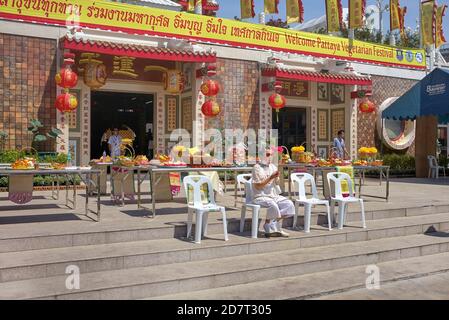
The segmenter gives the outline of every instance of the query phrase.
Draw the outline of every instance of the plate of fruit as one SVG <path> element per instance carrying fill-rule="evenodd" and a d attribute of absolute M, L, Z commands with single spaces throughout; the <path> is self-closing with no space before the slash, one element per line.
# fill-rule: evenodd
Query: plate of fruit
<path fill-rule="evenodd" d="M 158 166 L 162 168 L 167 167 L 173 168 L 174 167 L 187 167 L 187 164 L 184 162 L 179 161 L 175 162 L 174 162 L 168 161 L 170 162 L 165 162 Z"/>
<path fill-rule="evenodd" d="M 35 159 L 31 158 L 22 158 L 24 159 L 19 159 L 17 160 L 11 165 L 12 169 L 17 170 L 31 170 L 35 169 Z"/>
<path fill-rule="evenodd" d="M 134 160 L 135 165 L 140 166 L 145 166 L 150 164 L 150 162 L 146 156 L 144 155 L 138 155 Z"/>

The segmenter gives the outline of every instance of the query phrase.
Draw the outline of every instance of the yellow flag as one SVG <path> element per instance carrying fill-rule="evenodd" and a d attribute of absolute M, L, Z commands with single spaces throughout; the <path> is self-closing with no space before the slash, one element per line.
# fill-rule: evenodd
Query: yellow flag
<path fill-rule="evenodd" d="M 442 5 L 437 8 L 436 17 L 435 39 L 435 44 L 437 49 L 439 47 L 446 42 L 446 40 L 444 36 L 443 27 L 443 18 L 445 15 L 445 11 L 447 7 L 447 5 Z"/>
<path fill-rule="evenodd" d="M 288 24 L 297 22 L 301 24 L 304 20 L 304 11 L 303 7 L 302 0 L 287 0 L 286 2 L 287 22 Z"/>
<path fill-rule="evenodd" d="M 188 0 L 188 4 L 187 11 L 192 12 L 195 10 L 195 0 Z"/>
<path fill-rule="evenodd" d="M 278 8 L 279 0 L 264 0 L 264 12 L 267 14 L 274 14 L 278 13 Z"/>
<path fill-rule="evenodd" d="M 255 16 L 254 7 L 254 0 L 241 0 L 241 18 L 243 19 L 252 18 Z"/>
<path fill-rule="evenodd" d="M 342 13 L 341 0 L 326 0 L 326 5 L 327 27 L 327 31 L 330 32 L 336 32 L 340 31 L 341 24 L 342 20 Z"/>
<path fill-rule="evenodd" d="M 363 27 L 363 18 L 365 14 L 365 10 L 366 2 L 365 0 L 349 0 L 349 28 L 352 29 Z"/>
<path fill-rule="evenodd" d="M 436 10 L 435 1 L 426 1 L 421 4 L 421 27 L 423 46 L 435 44 L 434 32 L 434 28 L 435 16 Z"/>
<path fill-rule="evenodd" d="M 405 32 L 405 16 L 407 12 L 407 8 L 405 5 L 403 8 L 399 7 L 399 15 L 400 29 L 400 34 L 403 39 L 406 37 Z"/>
<path fill-rule="evenodd" d="M 400 29 L 399 7 L 399 0 L 390 0 L 390 31 L 397 30 L 395 29 Z"/>

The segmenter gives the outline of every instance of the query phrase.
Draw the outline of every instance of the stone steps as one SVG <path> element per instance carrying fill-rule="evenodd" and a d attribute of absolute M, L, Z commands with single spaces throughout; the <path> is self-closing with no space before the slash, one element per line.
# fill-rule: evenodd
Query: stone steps
<path fill-rule="evenodd" d="M 81 281 L 79 290 L 70 290 L 66 288 L 67 275 L 44 278 L 14 281 L 0 283 L 0 299 L 137 299 L 232 286 L 258 282 L 268 279 L 274 279 L 311 274 L 327 271 L 416 257 L 449 252 L 449 238 L 446 233 L 435 233 L 422 234 L 370 240 L 280 251 L 249 254 L 201 261 L 175 263 L 145 267 L 97 272 L 81 273 L 80 277 Z"/>
<path fill-rule="evenodd" d="M 295 299 L 367 299 L 423 299 L 435 297 L 441 299 L 447 299 L 449 292 L 447 285 L 449 278 L 449 253 L 441 253 L 428 256 L 423 256 L 380 263 L 376 265 L 380 270 L 380 290 L 366 289 L 366 280 L 369 275 L 366 266 L 358 266 L 277 279 L 197 291 L 192 291 L 150 298 L 147 299 L 170 300 L 269 300 L 274 299 L 278 300 Z M 409 285 L 410 280 L 421 283 L 421 281 L 431 284 L 425 287 L 419 286 L 419 292 L 404 292 Z M 440 286 L 440 292 L 436 292 L 436 285 Z M 385 291 L 392 291 L 388 296 Z"/>
<path fill-rule="evenodd" d="M 129 221 L 125 224 L 119 220 L 113 220 L 97 223 L 90 221 L 67 221 L 32 223 L 21 225 L 14 224 L 14 228 L 9 228 L 9 225 L 0 225 L 0 253 L 80 246 L 129 242 L 164 239 L 180 238 L 186 235 L 186 214 L 174 214 L 166 216 L 157 216 L 155 220 L 146 218 L 137 218 L 133 221 Z M 449 205 L 441 205 L 390 209 L 382 210 L 367 210 L 366 215 L 367 220 L 372 221 L 381 219 L 430 215 L 449 212 Z M 228 215 L 228 231 L 232 233 L 238 232 L 240 219 L 239 212 L 229 210 Z M 214 234 L 222 232 L 222 226 L 216 215 L 211 215 L 209 223 L 209 233 Z M 323 213 L 313 213 L 311 225 L 327 223 L 326 218 Z M 360 214 L 356 211 L 350 211 L 347 216 L 347 222 L 360 221 Z M 250 229 L 250 220 L 245 221 L 245 231 Z M 298 220 L 298 225 L 303 225 L 303 218 L 301 215 Z M 290 226 L 293 220 L 284 221 L 286 226 Z"/>
<path fill-rule="evenodd" d="M 443 213 L 430 215 L 373 220 L 369 222 L 367 230 L 362 228 L 359 222 L 349 222 L 343 230 L 335 229 L 331 231 L 324 227 L 314 226 L 309 234 L 299 231 L 290 231 L 290 237 L 269 239 L 261 238 L 257 239 L 251 239 L 249 233 L 241 234 L 231 234 L 229 242 L 223 242 L 223 235 L 211 235 L 202 241 L 201 245 L 194 244 L 186 239 L 168 239 L 133 241 L 128 242 L 46 249 L 0 253 L 0 282 L 14 281 L 63 275 L 68 265 L 77 265 L 82 273 L 134 268 L 213 259 L 303 248 L 308 248 L 335 244 L 420 234 L 428 232 L 443 231 L 449 230 L 449 214 Z"/>

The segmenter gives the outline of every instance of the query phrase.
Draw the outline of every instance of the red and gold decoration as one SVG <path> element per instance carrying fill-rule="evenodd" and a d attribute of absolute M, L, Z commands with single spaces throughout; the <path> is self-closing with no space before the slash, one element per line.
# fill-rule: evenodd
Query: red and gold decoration
<path fill-rule="evenodd" d="M 375 111 L 376 110 L 375 105 L 373 102 L 368 99 L 368 97 L 364 97 L 359 105 L 359 108 L 360 112 L 365 113 L 371 113 Z"/>
<path fill-rule="evenodd" d="M 207 100 L 202 106 L 201 110 L 205 117 L 214 117 L 221 113 L 221 108 L 218 103 L 214 100 Z"/>
<path fill-rule="evenodd" d="M 273 93 L 269 98 L 268 102 L 271 107 L 271 108 L 275 110 L 277 115 L 277 120 L 279 123 L 279 113 L 280 109 L 284 108 L 286 104 L 286 100 L 285 97 L 278 93 Z"/>
<path fill-rule="evenodd" d="M 445 11 L 447 7 L 447 5 L 442 5 L 437 8 L 436 17 L 435 39 L 435 41 L 436 48 L 438 48 L 443 44 L 446 42 L 446 41 L 443 30 L 443 18 L 445 15 Z"/>
<path fill-rule="evenodd" d="M 95 53 L 81 53 L 81 58 L 79 62 L 80 67 L 78 71 L 83 74 L 83 79 L 85 84 L 93 90 L 98 90 L 106 84 L 107 78 L 107 72 L 105 64 L 100 60 L 97 59 L 101 56 Z"/>
<path fill-rule="evenodd" d="M 77 74 L 73 71 L 71 67 L 74 63 L 74 59 L 75 55 L 71 53 L 64 53 L 64 67 L 60 71 L 55 77 L 56 84 L 63 88 L 63 92 L 57 97 L 55 102 L 55 106 L 59 111 L 64 113 L 71 112 L 77 108 L 78 104 L 76 97 L 69 93 L 69 89 L 75 87 L 77 84 L 78 78 Z"/>
<path fill-rule="evenodd" d="M 185 83 L 185 79 L 184 75 L 181 71 L 174 69 L 168 69 L 164 67 L 158 66 L 146 66 L 144 69 L 145 72 L 154 71 L 158 71 L 163 73 L 163 80 L 164 90 L 169 93 L 176 94 L 182 93 L 184 89 Z"/>
<path fill-rule="evenodd" d="M 201 86 L 201 90 L 202 94 L 209 97 L 214 96 L 216 96 L 219 92 L 219 85 L 217 81 L 213 80 L 206 80 Z"/>
<path fill-rule="evenodd" d="M 363 27 L 364 22 L 363 21 L 365 14 L 366 0 L 349 0 L 349 27 L 350 29 L 354 29 Z"/>
<path fill-rule="evenodd" d="M 184 75 L 181 71 L 175 70 L 168 70 L 164 73 L 163 77 L 164 89 L 165 90 L 170 93 L 175 94 L 183 93 L 185 80 Z"/>
<path fill-rule="evenodd" d="M 240 1 L 241 7 L 241 19 L 245 19 L 252 18 L 255 16 L 254 6 L 255 8 L 254 0 L 242 0 Z"/>
<path fill-rule="evenodd" d="M 327 27 L 327 31 L 330 32 L 339 32 L 341 28 L 343 17 L 341 0 L 326 0 L 326 7 Z"/>
<path fill-rule="evenodd" d="M 279 12 L 278 10 L 279 0 L 264 0 L 264 12 L 267 14 L 278 14 Z"/>
<path fill-rule="evenodd" d="M 294 23 L 303 23 L 304 19 L 304 9 L 303 5 L 302 0 L 286 0 L 287 24 Z"/>
<path fill-rule="evenodd" d="M 71 112 L 77 108 L 78 104 L 77 98 L 73 95 L 67 92 L 64 92 L 57 97 L 55 105 L 58 110 L 63 113 Z"/>
<path fill-rule="evenodd" d="M 432 45 L 435 43 L 435 21 L 436 11 L 437 7 L 435 1 L 427 1 L 421 3 L 421 25 L 422 39 L 423 46 Z"/>
<path fill-rule="evenodd" d="M 403 39 L 406 37 L 405 32 L 405 16 L 407 12 L 407 8 L 405 5 L 403 8 L 399 7 L 399 14 L 400 30 L 400 34 Z"/>

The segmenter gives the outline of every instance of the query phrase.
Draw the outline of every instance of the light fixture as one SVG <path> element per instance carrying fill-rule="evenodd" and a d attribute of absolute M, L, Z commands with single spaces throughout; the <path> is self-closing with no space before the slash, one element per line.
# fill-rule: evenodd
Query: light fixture
<path fill-rule="evenodd" d="M 149 100 L 151 101 L 146 101 L 145 104 L 147 104 L 147 105 L 153 102 L 154 101 Z"/>

